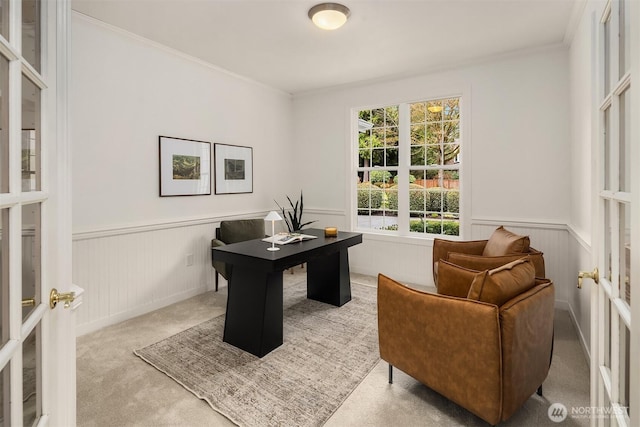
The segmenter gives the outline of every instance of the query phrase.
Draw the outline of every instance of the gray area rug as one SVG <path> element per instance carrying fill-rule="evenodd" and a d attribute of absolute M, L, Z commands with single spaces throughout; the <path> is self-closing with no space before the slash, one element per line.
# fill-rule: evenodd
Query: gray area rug
<path fill-rule="evenodd" d="M 340 308 L 306 299 L 306 283 L 302 282 L 284 289 L 284 341 L 282 345 L 261 359 L 223 342 L 224 314 L 156 343 L 133 352 L 138 356 L 179 383 L 235 423 L 242 426 L 321 426 L 335 411 L 379 361 L 376 302 L 376 288 L 352 283 L 352 300 Z"/>

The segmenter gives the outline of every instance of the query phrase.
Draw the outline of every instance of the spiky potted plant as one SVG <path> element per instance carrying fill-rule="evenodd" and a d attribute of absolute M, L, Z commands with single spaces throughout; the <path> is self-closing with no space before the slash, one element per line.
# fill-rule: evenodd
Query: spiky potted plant
<path fill-rule="evenodd" d="M 294 204 L 289 196 L 286 197 L 291 207 L 291 210 L 287 212 L 283 207 L 279 205 L 276 200 L 276 204 L 280 209 L 283 217 L 290 233 L 295 233 L 299 232 L 302 228 L 317 221 L 311 221 L 302 223 L 303 207 L 303 195 L 301 190 L 300 199 Z"/>

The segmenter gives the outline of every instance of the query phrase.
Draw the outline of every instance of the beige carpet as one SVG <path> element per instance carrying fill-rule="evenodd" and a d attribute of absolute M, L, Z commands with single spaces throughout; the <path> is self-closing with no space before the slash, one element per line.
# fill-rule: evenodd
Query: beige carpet
<path fill-rule="evenodd" d="M 135 352 L 139 357 L 169 376 L 236 424 L 243 426 L 309 426 L 322 425 L 337 409 L 379 361 L 376 308 L 376 288 L 357 284 L 352 284 L 352 300 L 340 308 L 307 299 L 305 282 L 284 289 L 284 344 L 261 359 L 223 342 L 224 315 L 219 316 Z"/>

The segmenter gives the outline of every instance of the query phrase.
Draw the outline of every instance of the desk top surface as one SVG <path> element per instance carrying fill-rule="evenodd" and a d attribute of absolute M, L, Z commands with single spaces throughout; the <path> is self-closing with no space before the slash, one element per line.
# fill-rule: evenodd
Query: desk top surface
<path fill-rule="evenodd" d="M 337 237 L 325 237 L 323 229 L 304 229 L 301 233 L 318 236 L 317 238 L 283 245 L 274 245 L 281 249 L 277 251 L 270 251 L 266 249 L 271 247 L 271 243 L 262 241 L 262 239 L 256 239 L 222 246 L 213 248 L 213 257 L 222 261 L 234 263 L 242 258 L 251 258 L 255 260 L 266 261 L 282 261 L 290 258 L 308 255 L 313 255 L 315 251 L 323 253 L 337 251 L 358 244 L 362 242 L 362 233 L 346 232 L 339 231 Z"/>

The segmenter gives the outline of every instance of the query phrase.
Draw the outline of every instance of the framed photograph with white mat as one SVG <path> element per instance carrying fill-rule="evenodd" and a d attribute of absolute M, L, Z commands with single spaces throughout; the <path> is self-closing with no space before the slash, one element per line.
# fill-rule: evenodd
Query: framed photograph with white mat
<path fill-rule="evenodd" d="M 204 195 L 211 195 L 211 143 L 207 142 L 163 136 L 159 136 L 160 176 L 160 197 L 175 196 Z"/>
<path fill-rule="evenodd" d="M 252 148 L 250 147 L 221 144 L 215 143 L 214 148 L 215 182 L 215 194 L 228 194 L 249 193 L 253 193 L 253 173 Z"/>

